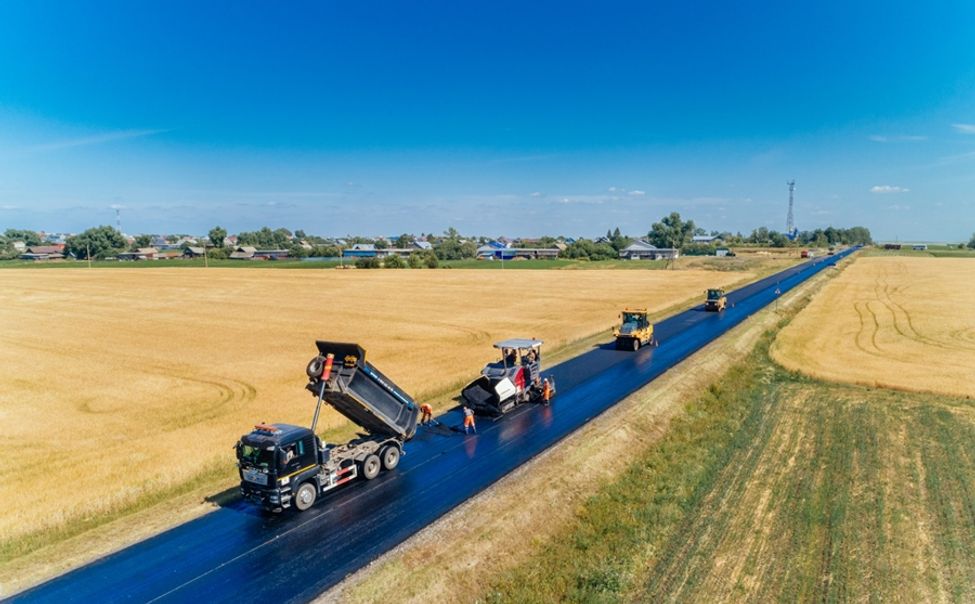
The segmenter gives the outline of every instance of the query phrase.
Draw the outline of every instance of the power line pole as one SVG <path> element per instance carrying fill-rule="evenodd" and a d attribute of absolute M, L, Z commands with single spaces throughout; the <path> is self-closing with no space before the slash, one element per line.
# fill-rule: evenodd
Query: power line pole
<path fill-rule="evenodd" d="M 86 258 L 89 270 L 90 269 L 92 268 L 91 264 L 90 243 L 86 243 Z"/>

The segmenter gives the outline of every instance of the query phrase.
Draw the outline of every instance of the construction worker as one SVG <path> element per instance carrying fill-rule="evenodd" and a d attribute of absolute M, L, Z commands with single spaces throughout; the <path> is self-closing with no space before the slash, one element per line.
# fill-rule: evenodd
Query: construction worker
<path fill-rule="evenodd" d="M 474 415 L 474 411 L 470 407 L 464 406 L 463 410 L 464 414 L 464 424 L 465 434 L 470 434 L 472 429 L 475 434 L 477 433 L 476 428 Z"/>
<path fill-rule="evenodd" d="M 543 381 L 542 397 L 544 405 L 548 405 L 550 401 L 552 392 L 550 383 L 547 377 Z"/>
<path fill-rule="evenodd" d="M 423 403 L 420 407 L 421 413 L 421 425 L 425 424 L 428 422 L 432 421 L 432 415 L 433 411 L 432 406 L 427 403 Z"/>

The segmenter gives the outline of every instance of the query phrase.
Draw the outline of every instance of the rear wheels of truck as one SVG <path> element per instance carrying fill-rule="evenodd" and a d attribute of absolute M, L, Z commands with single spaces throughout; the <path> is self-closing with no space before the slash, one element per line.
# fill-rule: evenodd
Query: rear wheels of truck
<path fill-rule="evenodd" d="M 382 468 L 382 463 L 379 457 L 374 454 L 370 454 L 362 461 L 362 475 L 367 480 L 372 480 L 379 474 Z"/>
<path fill-rule="evenodd" d="M 301 512 L 305 511 L 313 505 L 317 497 L 317 490 L 315 486 L 312 482 L 305 482 L 299 487 L 294 496 L 294 504 L 297 510 Z"/>
<path fill-rule="evenodd" d="M 387 470 L 392 470 L 397 467 L 401 456 L 399 448 L 397 446 L 391 445 L 383 449 L 380 454 L 383 468 Z"/>

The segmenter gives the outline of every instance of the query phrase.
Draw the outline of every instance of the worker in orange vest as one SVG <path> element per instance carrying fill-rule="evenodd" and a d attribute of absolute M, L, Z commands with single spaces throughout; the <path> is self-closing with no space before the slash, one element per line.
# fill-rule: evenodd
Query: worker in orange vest
<path fill-rule="evenodd" d="M 464 415 L 464 422 L 465 434 L 469 434 L 472 429 L 475 434 L 477 433 L 475 424 L 474 413 L 472 409 L 466 406 L 465 405 L 463 409 Z"/>
<path fill-rule="evenodd" d="M 543 381 L 542 397 L 544 405 L 548 405 L 550 401 L 552 392 L 551 389 L 551 385 L 548 379 L 546 377 Z"/>
<path fill-rule="evenodd" d="M 423 403 L 420 407 L 421 413 L 421 425 L 425 424 L 432 420 L 432 416 L 433 412 L 432 406 L 427 403 Z"/>

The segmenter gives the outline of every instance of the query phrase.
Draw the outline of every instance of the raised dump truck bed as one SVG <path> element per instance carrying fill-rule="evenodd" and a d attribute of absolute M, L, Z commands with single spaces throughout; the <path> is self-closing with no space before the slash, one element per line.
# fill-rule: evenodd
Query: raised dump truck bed
<path fill-rule="evenodd" d="M 308 371 L 310 382 L 307 388 L 317 396 L 322 394 L 320 390 L 324 384 L 324 400 L 344 416 L 371 434 L 388 436 L 408 440 L 415 434 L 417 419 L 417 406 L 414 400 L 365 359 L 365 351 L 358 344 L 323 341 L 316 341 L 320 355 L 309 364 Z M 329 355 L 333 357 L 331 371 L 324 381 L 322 373 Z"/>

